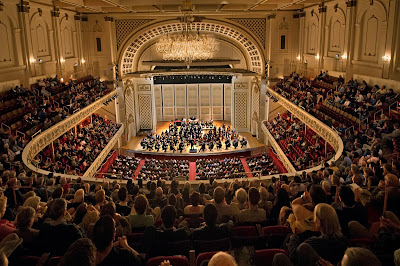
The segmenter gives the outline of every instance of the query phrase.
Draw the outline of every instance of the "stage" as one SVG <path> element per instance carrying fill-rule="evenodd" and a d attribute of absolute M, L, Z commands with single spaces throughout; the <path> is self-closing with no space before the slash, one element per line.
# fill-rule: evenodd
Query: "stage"
<path fill-rule="evenodd" d="M 232 146 L 226 150 L 224 144 L 223 147 L 224 148 L 217 150 L 215 146 L 214 149 L 210 151 L 207 146 L 205 151 L 199 152 L 200 147 L 198 145 L 194 145 L 198 152 L 194 153 L 190 153 L 190 145 L 186 146 L 182 152 L 177 151 L 173 152 L 168 149 L 166 152 L 161 149 L 158 152 L 154 149 L 151 151 L 143 149 L 140 143 L 142 139 L 146 137 L 146 134 L 142 134 L 142 135 L 131 138 L 127 145 L 120 148 L 134 153 L 138 157 L 150 157 L 162 159 L 165 159 L 173 157 L 202 157 L 207 156 L 215 157 L 219 156 L 232 157 L 244 157 L 251 156 L 255 151 L 259 152 L 266 149 L 266 145 L 261 143 L 254 137 L 249 133 L 243 132 L 245 133 L 239 133 L 239 139 L 245 138 L 247 141 L 247 146 L 242 148 L 240 144 L 236 149 Z M 158 122 L 156 128 L 156 132 L 154 133 L 160 134 L 164 131 L 168 129 L 169 125 L 172 122 L 166 121 Z M 227 126 L 231 126 L 231 123 L 228 121 L 213 121 L 213 123 L 217 128 L 224 124 Z"/>

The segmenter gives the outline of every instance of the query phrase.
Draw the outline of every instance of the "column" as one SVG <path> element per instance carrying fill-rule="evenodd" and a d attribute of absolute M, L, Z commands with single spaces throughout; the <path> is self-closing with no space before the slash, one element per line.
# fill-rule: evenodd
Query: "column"
<path fill-rule="evenodd" d="M 396 45 L 393 49 L 392 47 L 393 52 L 392 61 L 392 74 L 395 75 L 397 74 L 397 76 L 400 71 L 400 27 L 395 27 L 393 34 L 395 34 L 396 35 L 394 43 Z M 400 5 L 396 5 L 396 11 L 395 13 L 397 17 L 397 22 L 395 22 L 395 25 L 400 25 Z"/>
<path fill-rule="evenodd" d="M 273 27 L 275 26 L 273 22 L 276 16 L 276 14 L 270 14 L 272 15 L 268 15 L 267 18 L 269 28 L 268 39 L 268 61 L 267 59 L 268 67 L 268 78 L 270 78 L 271 74 L 271 70 L 270 66 L 272 51 L 272 35 Z"/>
<path fill-rule="evenodd" d="M 78 12 L 74 17 L 76 33 L 77 53 L 76 55 L 78 59 L 78 67 L 80 74 L 81 77 L 85 76 L 84 71 L 84 69 L 86 61 L 84 57 L 83 58 L 82 39 L 81 20 L 80 14 Z"/>
<path fill-rule="evenodd" d="M 359 33 L 359 25 L 356 25 L 356 10 L 357 0 L 350 0 L 346 2 L 347 9 L 346 7 L 346 23 L 345 42 L 343 56 L 343 60 L 346 60 L 346 81 L 353 77 L 352 61 L 353 59 L 357 60 L 359 58 L 354 54 L 355 48 L 354 50 L 355 45 L 354 45 L 356 34 Z M 358 38 L 357 41 L 358 43 Z"/>
<path fill-rule="evenodd" d="M 394 52 L 395 48 L 392 41 L 396 39 L 394 27 L 396 24 L 396 28 L 398 28 L 398 24 L 395 23 L 396 19 L 395 14 L 398 4 L 396 0 L 390 0 L 389 2 L 388 15 L 388 25 L 387 29 L 386 40 L 385 55 L 387 55 L 390 57 L 390 61 L 386 63 L 387 62 L 384 63 L 383 74 L 383 78 L 390 78 L 390 76 L 394 71 L 395 69 L 393 68 L 394 64 L 394 60 L 393 59 L 395 55 Z"/>
<path fill-rule="evenodd" d="M 60 77 L 58 78 L 62 78 L 63 67 L 62 64 L 61 59 L 65 60 L 62 55 L 61 44 L 60 22 L 59 16 L 60 16 L 59 8 L 58 7 L 54 7 L 52 11 L 51 10 L 52 23 L 54 34 L 54 48 L 55 46 L 54 52 L 55 56 L 54 60 L 56 61 L 56 74 Z"/>
<path fill-rule="evenodd" d="M 19 66 L 23 66 L 26 62 L 25 61 L 24 54 L 22 46 L 22 39 L 21 35 L 22 31 L 21 29 L 14 29 L 15 39 L 15 43 L 16 47 L 18 64 Z"/>
<path fill-rule="evenodd" d="M 29 18 L 29 8 L 30 10 L 29 2 L 22 2 L 17 5 L 18 9 L 18 16 L 19 22 L 21 26 L 21 30 L 19 31 L 20 43 L 22 44 L 21 51 L 24 53 L 21 56 L 22 62 L 23 60 L 26 66 L 24 78 L 24 84 L 29 85 L 29 78 L 35 75 L 35 63 L 32 59 L 34 58 L 31 45 Z M 18 42 L 18 37 L 16 37 L 16 41 Z"/>
<path fill-rule="evenodd" d="M 320 70 L 324 68 L 324 60 L 323 62 L 325 43 L 325 34 L 326 28 L 325 30 L 326 22 L 326 13 L 327 7 L 323 4 L 325 3 L 320 3 L 318 10 L 320 15 L 319 22 L 318 46 L 317 49 L 317 61 L 316 59 L 317 64 L 317 68 L 316 73 L 319 73 Z"/>
<path fill-rule="evenodd" d="M 103 18 L 106 20 L 105 27 L 105 31 L 108 36 L 109 44 L 111 49 L 110 54 L 111 54 L 110 61 L 111 64 L 117 64 L 116 59 L 116 42 L 114 42 L 115 32 L 115 27 L 114 18 L 112 17 L 107 16 Z M 119 70 L 117 70 L 114 66 L 113 68 L 113 79 L 116 79 L 117 75 L 119 78 Z"/>

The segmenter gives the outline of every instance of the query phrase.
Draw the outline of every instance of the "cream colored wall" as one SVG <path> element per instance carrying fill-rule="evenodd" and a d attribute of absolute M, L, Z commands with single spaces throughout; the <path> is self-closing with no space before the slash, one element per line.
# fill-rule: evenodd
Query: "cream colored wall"
<path fill-rule="evenodd" d="M 74 18 L 77 13 L 66 10 L 60 8 L 57 17 L 52 15 L 53 8 L 52 1 L 43 1 L 42 4 L 31 2 L 24 6 L 19 8 L 20 1 L 7 0 L 3 1 L 4 7 L 3 11 L 0 11 L 0 33 L 2 39 L 0 53 L 0 89 L 5 90 L 9 89 L 8 84 L 12 84 L 17 83 L 27 85 L 34 83 L 40 78 L 58 75 L 59 77 L 70 78 L 70 77 L 77 78 L 84 75 L 81 66 L 81 60 L 83 57 L 81 26 L 83 22 Z"/>

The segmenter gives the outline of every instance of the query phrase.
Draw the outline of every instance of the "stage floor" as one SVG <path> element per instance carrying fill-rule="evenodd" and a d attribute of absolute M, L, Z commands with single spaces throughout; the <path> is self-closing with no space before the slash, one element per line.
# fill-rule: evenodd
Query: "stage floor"
<path fill-rule="evenodd" d="M 215 148 L 211 151 L 207 148 L 205 152 L 199 152 L 200 147 L 196 145 L 195 147 L 198 151 L 197 155 L 198 154 L 206 153 L 209 154 L 215 154 L 244 150 L 262 147 L 266 145 L 261 143 L 254 137 L 249 133 L 239 133 L 240 140 L 243 136 L 247 141 L 247 146 L 243 148 L 240 148 L 240 142 L 237 150 L 232 146 L 226 150 L 224 144 L 222 149 L 218 150 Z M 144 152 L 149 152 L 143 149 L 140 144 L 141 140 L 146 137 L 146 133 L 142 135 L 131 138 L 127 145 L 120 148 L 128 150 Z M 156 133 L 161 134 L 161 132 L 167 130 L 169 126 L 170 121 L 164 121 L 162 122 L 158 122 L 156 128 Z M 154 148 L 151 153 L 167 155 L 170 154 L 180 154 L 180 151 L 173 152 L 168 149 L 165 153 L 161 148 L 158 153 Z M 217 128 L 221 126 L 225 123 L 226 126 L 231 126 L 231 123 L 228 121 L 213 121 Z M 182 154 L 190 154 L 189 150 L 190 146 L 188 146 L 183 150 Z"/>

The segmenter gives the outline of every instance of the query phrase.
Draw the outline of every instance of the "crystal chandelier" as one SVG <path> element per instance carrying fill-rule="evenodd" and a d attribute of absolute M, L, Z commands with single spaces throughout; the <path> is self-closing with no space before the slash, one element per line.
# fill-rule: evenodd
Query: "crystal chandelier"
<path fill-rule="evenodd" d="M 164 34 L 156 44 L 157 51 L 163 54 L 163 60 L 174 60 L 186 62 L 188 65 L 195 60 L 206 60 L 212 57 L 214 53 L 218 50 L 218 42 L 213 36 L 205 34 L 201 34 L 200 31 L 192 28 L 194 19 L 193 13 L 194 7 L 189 0 L 184 0 L 179 10 L 184 14 L 181 20 L 183 23 L 183 28 L 181 33 Z"/>

